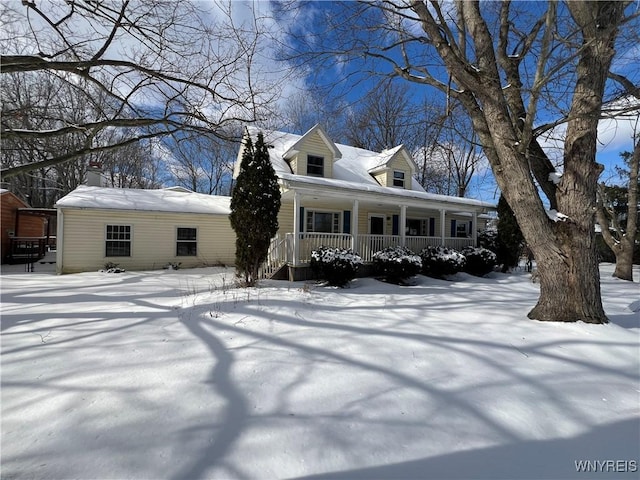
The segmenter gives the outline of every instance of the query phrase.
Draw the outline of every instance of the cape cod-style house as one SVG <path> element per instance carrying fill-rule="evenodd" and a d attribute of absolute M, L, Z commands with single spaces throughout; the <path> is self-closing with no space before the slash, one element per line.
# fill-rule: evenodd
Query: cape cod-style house
<path fill-rule="evenodd" d="M 322 245 L 353 249 L 367 262 L 371 261 L 373 253 L 388 246 L 403 245 L 416 252 L 429 245 L 444 245 L 458 249 L 477 244 L 477 232 L 486 226 L 487 212 L 496 209 L 494 204 L 471 199 L 427 193 L 415 179 L 416 165 L 403 145 L 380 152 L 375 152 L 340 144 L 335 144 L 319 124 L 302 135 L 273 131 L 262 131 L 269 150 L 271 161 L 281 185 L 282 203 L 279 215 L 279 232 L 272 242 L 267 268 L 291 279 L 305 278 L 312 251 Z M 260 130 L 247 126 L 235 166 L 234 177 L 238 175 L 246 137 L 250 135 L 254 143 Z"/>
<path fill-rule="evenodd" d="M 401 146 L 381 152 L 374 152 L 334 143 L 320 126 L 315 126 L 303 135 L 263 131 L 282 192 L 282 203 L 279 214 L 279 232 L 272 241 L 268 259 L 263 271 L 264 275 L 295 280 L 308 278 L 311 251 L 323 245 L 354 249 L 367 262 L 371 262 L 373 253 L 388 246 L 403 245 L 418 253 L 427 245 L 445 245 L 458 249 L 477 243 L 477 230 L 485 227 L 488 211 L 495 209 L 495 205 L 476 200 L 426 193 L 414 178 L 416 167 L 406 149 Z M 184 268 L 211 265 L 233 265 L 235 258 L 235 234 L 229 223 L 230 198 L 200 194 L 176 187 L 154 190 L 103 188 L 99 179 L 91 176 L 89 186 L 81 186 L 57 202 L 57 272 L 64 273 L 98 270 L 111 263 L 130 270 L 158 269 L 171 264 L 179 264 Z M 239 150 L 234 176 L 238 174 L 245 141 Z M 248 127 L 244 134 L 257 137 L 258 129 Z"/>

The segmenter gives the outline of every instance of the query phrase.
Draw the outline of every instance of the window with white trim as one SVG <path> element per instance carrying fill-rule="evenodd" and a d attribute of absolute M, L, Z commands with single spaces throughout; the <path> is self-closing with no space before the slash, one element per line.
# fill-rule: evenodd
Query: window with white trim
<path fill-rule="evenodd" d="M 401 171 L 394 171 L 393 174 L 393 186 L 395 187 L 399 187 L 404 188 L 405 186 L 405 172 Z"/>
<path fill-rule="evenodd" d="M 105 244 L 105 257 L 127 257 L 131 256 L 131 225 L 106 225 Z"/>
<path fill-rule="evenodd" d="M 341 233 L 340 222 L 341 215 L 340 212 L 330 212 L 324 211 L 306 210 L 306 232 L 331 233 Z"/>
<path fill-rule="evenodd" d="M 459 221 L 458 221 L 456 225 L 456 237 L 459 238 L 465 238 L 469 236 L 468 233 L 468 226 L 467 222 Z"/>
<path fill-rule="evenodd" d="M 426 221 L 421 219 L 415 219 L 407 218 L 406 223 L 406 228 L 405 232 L 407 236 L 426 236 Z"/>
<path fill-rule="evenodd" d="M 177 231 L 176 256 L 197 256 L 197 229 L 190 227 L 177 227 Z"/>
<path fill-rule="evenodd" d="M 312 176 L 324 177 L 324 158 L 320 156 L 312 155 L 307 155 L 307 175 Z"/>

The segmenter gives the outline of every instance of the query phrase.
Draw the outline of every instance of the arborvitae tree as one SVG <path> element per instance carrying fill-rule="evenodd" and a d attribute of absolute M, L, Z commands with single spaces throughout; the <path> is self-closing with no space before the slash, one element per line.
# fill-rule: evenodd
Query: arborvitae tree
<path fill-rule="evenodd" d="M 498 215 L 497 234 L 497 260 L 498 264 L 502 264 L 502 272 L 505 273 L 511 268 L 517 266 L 524 241 L 523 235 L 512 210 L 504 198 L 501 194 L 497 208 Z"/>
<path fill-rule="evenodd" d="M 247 286 L 254 286 L 258 278 L 259 268 L 266 258 L 271 240 L 278 230 L 278 214 L 281 202 L 281 196 L 275 172 L 269 158 L 268 148 L 264 141 L 263 134 L 259 132 L 255 146 L 248 135 L 246 141 L 239 173 L 232 193 L 230 221 L 232 227 L 236 233 L 236 267 L 239 275 L 244 281 Z"/>

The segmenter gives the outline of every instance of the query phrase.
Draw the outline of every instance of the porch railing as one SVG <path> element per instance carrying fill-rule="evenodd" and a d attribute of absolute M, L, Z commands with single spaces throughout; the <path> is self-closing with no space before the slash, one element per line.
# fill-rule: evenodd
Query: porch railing
<path fill-rule="evenodd" d="M 271 241 L 266 260 L 261 267 L 259 273 L 262 278 L 268 278 L 278 271 L 278 269 L 293 259 L 293 251 L 292 253 L 293 244 L 288 237 L 291 234 L 277 234 Z"/>
<path fill-rule="evenodd" d="M 262 268 L 262 276 L 269 277 L 285 264 L 293 265 L 295 263 L 302 265 L 310 263 L 312 251 L 324 246 L 347 249 L 352 248 L 360 255 L 365 263 L 372 262 L 374 253 L 387 247 L 401 245 L 403 239 L 398 235 L 358 235 L 355 239 L 349 234 L 311 233 L 299 233 L 299 256 L 298 261 L 294 263 L 294 240 L 295 234 L 290 233 L 276 235 L 272 240 L 267 259 Z M 412 236 L 406 236 L 403 243 L 413 252 L 418 253 L 427 246 L 437 246 L 442 245 L 442 237 Z M 467 246 L 473 245 L 473 238 L 463 238 L 445 237 L 444 246 L 460 250 Z"/>
<path fill-rule="evenodd" d="M 299 263 L 309 263 L 311 259 L 311 255 L 312 251 L 324 246 L 336 248 L 347 249 L 352 248 L 352 235 L 348 234 L 314 233 L 302 233 L 298 235 L 300 240 L 299 251 Z M 291 236 L 290 241 L 293 251 L 293 242 L 294 234 L 287 234 Z"/>
<path fill-rule="evenodd" d="M 355 250 L 362 258 L 365 263 L 372 262 L 374 253 L 388 247 L 393 246 L 400 245 L 401 237 L 398 235 L 377 235 L 368 234 L 364 235 L 357 235 Z"/>

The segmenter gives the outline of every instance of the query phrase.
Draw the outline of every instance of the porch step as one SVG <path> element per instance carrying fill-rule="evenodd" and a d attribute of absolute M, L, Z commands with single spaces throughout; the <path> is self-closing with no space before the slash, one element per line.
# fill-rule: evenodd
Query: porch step
<path fill-rule="evenodd" d="M 289 278 L 289 268 L 287 264 L 283 264 L 272 273 L 268 278 L 276 280 L 288 280 Z"/>

